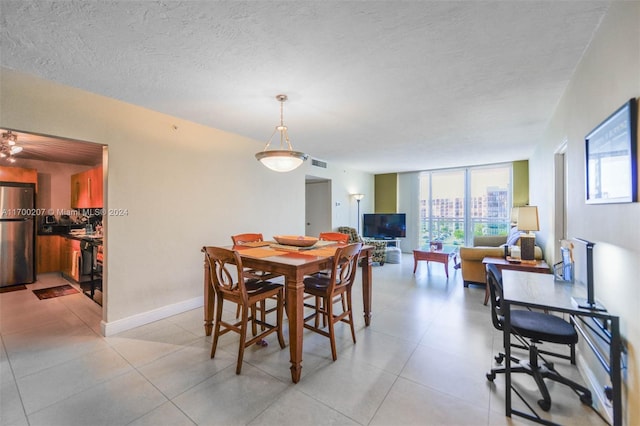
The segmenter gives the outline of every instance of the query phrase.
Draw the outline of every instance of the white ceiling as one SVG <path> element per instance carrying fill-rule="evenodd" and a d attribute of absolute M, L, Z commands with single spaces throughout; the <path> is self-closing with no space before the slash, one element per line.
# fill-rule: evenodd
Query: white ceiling
<path fill-rule="evenodd" d="M 324 161 L 374 173 L 431 169 L 526 159 L 531 155 L 572 75 L 608 7 L 609 1 L 130 1 L 0 1 L 0 62 L 2 66 L 256 139 L 256 152 L 261 149 L 279 120 L 279 105 L 274 96 L 282 92 L 288 95 L 284 116 L 294 148 Z"/>

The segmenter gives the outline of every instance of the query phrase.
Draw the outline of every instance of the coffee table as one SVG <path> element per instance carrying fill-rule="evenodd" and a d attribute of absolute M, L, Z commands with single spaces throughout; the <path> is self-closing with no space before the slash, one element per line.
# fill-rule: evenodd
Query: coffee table
<path fill-rule="evenodd" d="M 414 262 L 414 268 L 413 273 L 415 274 L 417 268 L 418 262 L 422 260 L 427 262 L 432 261 L 442 263 L 444 266 L 447 279 L 449 277 L 448 270 L 448 265 L 450 257 L 453 257 L 455 263 L 457 263 L 457 248 L 446 248 L 441 250 L 413 250 Z"/>

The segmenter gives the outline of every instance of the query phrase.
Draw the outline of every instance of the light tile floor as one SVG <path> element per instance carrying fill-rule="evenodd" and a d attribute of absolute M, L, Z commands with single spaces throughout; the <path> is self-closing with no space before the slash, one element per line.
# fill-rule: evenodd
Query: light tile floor
<path fill-rule="evenodd" d="M 106 338 L 98 335 L 102 308 L 81 294 L 40 301 L 30 290 L 65 283 L 58 274 L 47 274 L 26 290 L 0 294 L 0 425 L 421 425 L 485 425 L 528 424 L 526 419 L 504 416 L 504 378 L 500 375 L 492 385 L 484 376 L 493 365 L 493 356 L 501 347 L 501 335 L 491 325 L 489 308 L 483 305 L 484 289 L 480 287 L 463 288 L 460 270 L 452 270 L 447 280 L 441 264 L 421 262 L 414 276 L 412 255 L 403 255 L 401 263 L 374 267 L 373 316 L 371 326 L 365 328 L 361 314 L 356 317 L 357 344 L 353 345 L 347 326 L 339 327 L 338 361 L 332 362 L 327 338 L 305 331 L 302 380 L 297 384 L 291 384 L 287 349 L 281 351 L 273 335 L 267 347 L 253 346 L 247 350 L 241 376 L 235 375 L 236 334 L 223 335 L 215 360 L 209 357 L 211 338 L 204 335 L 201 308 Z M 582 405 L 576 396 L 559 385 L 551 385 L 553 407 L 544 417 L 558 423 L 579 425 L 604 423 L 592 410 Z M 530 377 L 515 380 L 534 405 L 538 394 Z M 556 365 L 574 378 L 580 378 L 576 369 L 559 360 Z M 355 289 L 355 311 L 362 312 L 361 292 Z M 524 406 L 514 396 L 514 404 L 524 410 Z M 226 314 L 233 315 L 236 309 L 229 307 Z"/>

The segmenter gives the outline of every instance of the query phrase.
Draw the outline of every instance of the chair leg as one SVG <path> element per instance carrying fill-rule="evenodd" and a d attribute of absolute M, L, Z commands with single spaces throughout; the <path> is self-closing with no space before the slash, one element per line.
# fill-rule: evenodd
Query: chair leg
<path fill-rule="evenodd" d="M 321 306 L 322 300 L 319 296 L 315 296 L 315 305 L 316 315 L 314 319 L 314 327 L 319 328 L 320 315 L 320 311 L 319 309 Z M 326 318 L 323 314 L 322 318 L 323 324 L 322 322 L 323 327 L 326 326 Z"/>
<path fill-rule="evenodd" d="M 266 321 L 266 309 L 267 309 L 265 300 L 262 300 L 260 303 L 260 319 L 264 324 Z M 261 327 L 261 331 L 263 331 L 267 328 L 262 323 Z"/>
<path fill-rule="evenodd" d="M 542 396 L 542 399 L 538 400 L 538 404 L 544 411 L 548 411 L 551 405 L 551 399 L 550 394 L 544 381 L 544 375 L 539 364 L 538 358 L 539 356 L 537 346 L 531 345 L 529 349 L 529 365 L 531 369 L 531 374 Z"/>
<path fill-rule="evenodd" d="M 328 330 L 331 347 L 333 361 L 337 361 L 337 352 L 335 336 L 335 325 L 333 311 L 333 301 L 330 295 L 327 297 L 323 298 L 323 302 L 326 306 L 325 307 L 326 316 L 328 321 Z"/>
<path fill-rule="evenodd" d="M 217 298 L 216 316 L 213 333 L 213 339 L 212 346 L 210 354 L 210 358 L 214 358 L 216 352 L 218 340 L 220 333 L 223 305 L 223 298 Z"/>
<path fill-rule="evenodd" d="M 356 343 L 356 337 L 355 333 L 354 322 L 352 306 L 352 296 L 350 291 L 348 291 L 347 294 L 346 303 L 348 311 L 349 324 L 350 326 L 352 337 L 353 343 Z M 344 298 L 344 293 L 342 296 L 343 306 L 345 301 Z M 346 309 L 345 312 L 347 311 Z"/>
<path fill-rule="evenodd" d="M 547 411 L 551 408 L 551 398 L 544 379 L 552 380 L 565 385 L 576 391 L 580 396 L 580 400 L 583 404 L 592 405 L 592 396 L 590 390 L 583 386 L 571 380 L 560 375 L 550 364 L 540 365 L 538 358 L 539 356 L 537 347 L 533 345 L 529 349 L 529 363 L 524 365 L 517 359 L 513 360 L 518 364 L 511 368 L 511 373 L 524 373 L 530 375 L 534 380 L 542 396 L 538 403 L 542 410 Z M 505 373 L 506 368 L 495 368 L 486 374 L 487 379 L 492 382 L 498 373 Z"/>
<path fill-rule="evenodd" d="M 276 313 L 277 315 L 277 335 L 280 346 L 283 350 L 285 347 L 285 342 L 283 334 L 283 321 L 284 307 L 283 298 L 284 296 L 282 291 L 278 296 Z"/>
<path fill-rule="evenodd" d="M 239 375 L 241 372 L 243 360 L 244 350 L 246 346 L 246 338 L 248 323 L 248 310 L 245 305 L 242 309 L 242 319 L 241 323 L 239 327 L 240 331 L 240 337 L 238 355 L 236 370 L 236 374 Z M 255 305 L 253 305 L 251 310 L 255 310 Z M 253 326 L 255 329 L 255 322 Z"/>

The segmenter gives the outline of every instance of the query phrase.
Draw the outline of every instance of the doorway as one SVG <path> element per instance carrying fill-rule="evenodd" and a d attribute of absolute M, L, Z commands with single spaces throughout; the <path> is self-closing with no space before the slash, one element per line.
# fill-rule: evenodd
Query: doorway
<path fill-rule="evenodd" d="M 565 138 L 557 150 L 554 156 L 554 222 L 553 226 L 554 230 L 554 234 L 553 238 L 554 244 L 554 253 L 551 257 L 553 260 L 555 253 L 560 253 L 560 245 L 562 240 L 567 239 L 567 220 L 566 216 L 567 196 L 568 193 L 567 188 L 567 170 L 568 172 L 566 153 L 568 142 Z"/>
<path fill-rule="evenodd" d="M 320 232 L 325 232 L 332 229 L 332 212 L 331 205 L 332 201 L 331 194 L 331 180 L 311 176 L 307 176 L 305 182 L 305 235 L 312 236 L 318 236 Z"/>
<path fill-rule="evenodd" d="M 18 129 L 2 129 L 10 131 L 17 136 L 17 143 L 23 148 L 9 167 L 35 170 L 37 174 L 36 212 L 43 212 L 36 217 L 36 278 L 50 281 L 55 277 L 63 277 L 83 291 L 87 280 L 91 281 L 93 276 L 85 272 L 92 266 L 92 262 L 84 262 L 81 240 L 82 231 L 88 231 L 86 238 L 95 244 L 96 254 L 100 248 L 101 259 L 107 240 L 105 231 L 100 239 L 93 231 L 102 229 L 97 226 L 106 226 L 107 217 L 103 214 L 107 205 L 106 186 L 108 149 L 107 145 L 55 136 L 38 134 Z M 100 294 L 93 300 L 104 318 L 106 306 L 106 275 L 102 280 Z M 82 176 L 78 190 L 74 191 L 74 178 Z M 74 238 L 70 239 L 63 236 L 74 233 Z M 82 206 L 80 198 L 89 204 Z M 79 196 L 88 194 L 88 198 Z"/>

